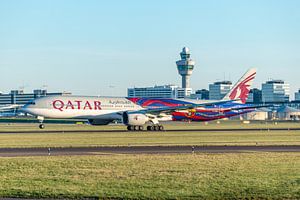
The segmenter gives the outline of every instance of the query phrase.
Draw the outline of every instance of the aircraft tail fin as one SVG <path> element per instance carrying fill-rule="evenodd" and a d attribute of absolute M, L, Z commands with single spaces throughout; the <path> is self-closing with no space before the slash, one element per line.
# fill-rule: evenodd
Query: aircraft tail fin
<path fill-rule="evenodd" d="M 254 68 L 252 68 L 248 70 L 239 80 L 232 88 L 223 99 L 224 100 L 229 100 L 240 99 L 239 103 L 246 103 L 250 90 L 250 88 L 256 75 L 256 69 Z"/>

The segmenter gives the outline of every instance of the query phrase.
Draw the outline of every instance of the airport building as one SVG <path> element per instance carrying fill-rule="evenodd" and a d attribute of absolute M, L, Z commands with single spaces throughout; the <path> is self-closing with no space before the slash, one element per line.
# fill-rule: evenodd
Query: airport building
<path fill-rule="evenodd" d="M 209 84 L 209 99 L 212 100 L 219 100 L 223 98 L 230 90 L 232 86 L 232 82 L 230 81 L 220 81 L 216 82 L 212 83 L 214 84 Z"/>
<path fill-rule="evenodd" d="M 273 80 L 269 81 L 266 81 L 268 82 L 262 84 L 262 101 L 265 103 L 282 103 L 289 102 L 290 89 L 289 84 L 286 83 L 282 80 Z"/>
<path fill-rule="evenodd" d="M 300 102 L 300 88 L 295 94 L 295 102 Z"/>
<path fill-rule="evenodd" d="M 255 110 L 256 111 L 246 113 L 242 115 L 242 118 L 248 120 L 269 120 L 273 119 L 274 112 L 271 109 L 267 108 L 259 108 Z"/>
<path fill-rule="evenodd" d="M 179 88 L 178 86 L 174 85 L 162 85 L 164 86 L 145 87 L 140 87 L 128 88 L 127 96 L 130 97 L 137 97 L 156 98 L 184 98 L 191 95 L 192 91 L 190 88 Z"/>
<path fill-rule="evenodd" d="M 249 93 L 248 100 L 247 98 L 247 103 L 257 104 L 261 104 L 262 102 L 262 91 L 256 88 L 252 89 L 251 89 Z"/>
<path fill-rule="evenodd" d="M 52 93 L 48 93 L 47 90 L 42 90 L 38 89 L 36 90 L 35 90 L 31 93 L 24 93 L 24 91 L 22 90 L 12 90 L 9 94 L 5 94 L 1 93 L 0 96 L 0 105 L 9 105 L 14 104 L 23 105 L 32 100 L 39 97 L 53 95 L 71 95 L 71 93 L 63 92 Z"/>
<path fill-rule="evenodd" d="M 300 110 L 289 106 L 284 105 L 280 107 L 276 110 L 276 115 L 277 119 L 282 120 L 297 120 L 297 122 L 300 118 Z"/>
<path fill-rule="evenodd" d="M 209 100 L 209 91 L 206 89 L 200 89 L 202 90 L 197 90 L 193 96 L 194 96 L 194 99 L 205 100 Z"/>

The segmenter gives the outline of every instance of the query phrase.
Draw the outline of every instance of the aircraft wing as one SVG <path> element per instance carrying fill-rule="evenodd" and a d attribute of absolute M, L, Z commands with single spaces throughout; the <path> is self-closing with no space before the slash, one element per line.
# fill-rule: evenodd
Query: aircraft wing
<path fill-rule="evenodd" d="M 231 102 L 238 101 L 241 99 L 237 99 L 233 100 L 224 100 L 213 102 L 204 103 L 198 104 L 189 104 L 178 106 L 173 106 L 169 107 L 169 106 L 157 108 L 148 108 L 143 110 L 139 110 L 138 112 L 142 112 L 146 114 L 154 114 L 167 113 L 171 113 L 176 111 L 185 110 L 195 109 L 200 107 L 211 106 L 215 106 L 226 103 Z"/>
<path fill-rule="evenodd" d="M 238 110 L 251 109 L 262 108 L 271 107 L 274 105 L 263 105 L 259 106 L 248 106 L 240 107 L 230 108 L 227 110 Z"/>
<path fill-rule="evenodd" d="M 8 105 L 0 106 L 0 111 L 6 110 L 10 110 L 15 109 L 23 106 L 15 104 L 13 104 L 11 105 Z"/>

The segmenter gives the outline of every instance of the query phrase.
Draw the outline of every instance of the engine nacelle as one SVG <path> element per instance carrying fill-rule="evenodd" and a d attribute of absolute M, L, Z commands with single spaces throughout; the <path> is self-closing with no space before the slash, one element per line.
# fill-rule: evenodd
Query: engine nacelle
<path fill-rule="evenodd" d="M 145 114 L 139 113 L 132 113 L 124 112 L 123 115 L 123 123 L 127 125 L 132 125 L 137 126 L 144 125 L 147 121 L 148 123 L 149 119 Z"/>
<path fill-rule="evenodd" d="M 88 122 L 92 125 L 107 125 L 113 121 L 114 120 L 110 120 L 98 119 L 88 119 Z"/>

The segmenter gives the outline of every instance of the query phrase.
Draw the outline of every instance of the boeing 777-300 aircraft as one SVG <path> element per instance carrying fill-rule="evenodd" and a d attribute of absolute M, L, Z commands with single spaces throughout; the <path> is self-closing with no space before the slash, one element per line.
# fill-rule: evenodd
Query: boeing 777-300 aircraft
<path fill-rule="evenodd" d="M 122 120 L 125 125 L 127 125 L 127 129 L 134 131 L 143 130 L 145 124 L 149 124 L 147 130 L 159 131 L 165 129 L 158 123 L 164 121 L 206 121 L 226 118 L 253 111 L 257 106 L 245 104 L 254 78 L 256 74 L 256 69 L 249 69 L 244 75 L 233 87 L 227 95 L 221 101 L 208 101 L 188 99 L 151 98 L 136 98 L 114 97 L 71 96 L 48 96 L 39 98 L 32 101 L 25 105 L 21 110 L 24 112 L 37 116 L 40 122 L 40 129 L 44 128 L 43 122 L 44 118 L 63 118 L 86 119 L 93 125 L 106 125 L 115 120 Z"/>

